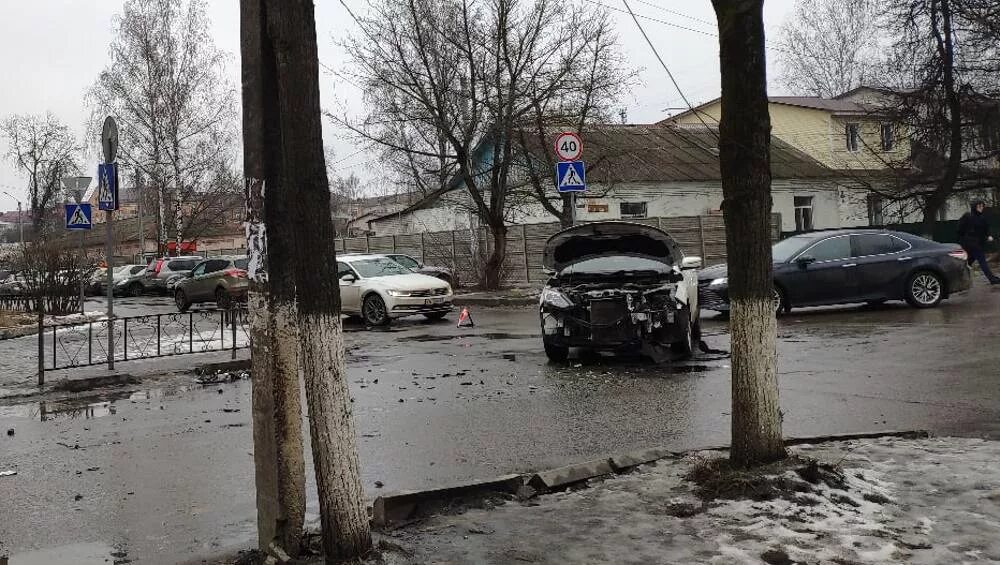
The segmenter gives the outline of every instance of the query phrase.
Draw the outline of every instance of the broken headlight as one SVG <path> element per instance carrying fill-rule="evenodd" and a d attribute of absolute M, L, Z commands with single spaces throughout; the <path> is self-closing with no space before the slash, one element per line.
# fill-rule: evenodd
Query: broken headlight
<path fill-rule="evenodd" d="M 554 289 L 549 288 L 545 288 L 541 295 L 540 301 L 541 305 L 547 305 L 559 309 L 563 309 L 571 307 L 573 304 L 565 294 Z"/>

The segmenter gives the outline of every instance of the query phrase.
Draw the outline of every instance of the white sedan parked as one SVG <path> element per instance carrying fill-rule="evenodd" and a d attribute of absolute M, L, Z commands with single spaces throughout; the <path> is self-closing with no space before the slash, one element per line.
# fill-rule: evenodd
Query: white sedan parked
<path fill-rule="evenodd" d="M 432 320 L 441 319 L 451 311 L 453 295 L 450 285 L 438 278 L 415 273 L 389 258 L 379 255 L 346 255 L 338 258 L 338 274 L 343 314 L 363 317 L 366 324 L 374 326 L 385 325 L 393 318 L 421 314 Z"/>

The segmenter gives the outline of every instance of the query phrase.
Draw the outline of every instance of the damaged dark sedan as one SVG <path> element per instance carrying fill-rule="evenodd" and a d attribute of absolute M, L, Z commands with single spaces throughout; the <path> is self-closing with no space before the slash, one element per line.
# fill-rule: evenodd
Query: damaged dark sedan
<path fill-rule="evenodd" d="M 701 267 L 701 257 L 684 257 L 677 244 L 667 233 L 650 226 L 618 221 L 607 221 L 584 224 L 561 231 L 546 241 L 543 264 L 552 276 L 541 293 L 540 318 L 544 348 L 549 359 L 556 362 L 566 361 L 570 347 L 599 351 L 642 353 L 657 360 L 672 357 L 689 358 L 700 337 L 700 331 L 696 269 Z"/>

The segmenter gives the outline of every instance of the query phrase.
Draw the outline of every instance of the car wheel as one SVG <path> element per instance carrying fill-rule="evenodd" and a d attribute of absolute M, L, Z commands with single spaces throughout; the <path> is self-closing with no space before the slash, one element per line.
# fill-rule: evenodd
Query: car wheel
<path fill-rule="evenodd" d="M 781 288 L 774 284 L 772 291 L 772 300 L 776 315 L 780 315 L 783 313 L 788 313 L 792 310 L 789 304 L 788 305 L 786 294 Z"/>
<path fill-rule="evenodd" d="M 696 337 L 700 336 L 700 321 L 695 321 L 694 325 L 689 322 L 682 340 L 671 344 L 671 349 L 678 355 L 677 360 L 685 360 L 692 357 L 697 346 Z"/>
<path fill-rule="evenodd" d="M 365 323 L 371 326 L 381 326 L 389 324 L 389 316 L 384 301 L 378 294 L 373 293 L 365 297 L 362 308 L 362 315 Z"/>
<path fill-rule="evenodd" d="M 215 299 L 217 308 L 222 309 L 229 310 L 232 306 L 232 299 L 231 295 L 222 288 L 217 288 L 215 294 Z"/>
<path fill-rule="evenodd" d="M 129 296 L 134 297 L 140 297 L 143 292 L 143 286 L 139 283 L 134 283 L 129 286 L 128 291 Z"/>
<path fill-rule="evenodd" d="M 443 319 L 447 314 L 447 312 L 436 312 L 432 313 L 423 314 L 425 318 L 432 321 L 437 321 Z"/>
<path fill-rule="evenodd" d="M 186 294 L 183 290 L 176 290 L 174 297 L 175 304 L 179 312 L 186 312 L 191 304 Z"/>
<path fill-rule="evenodd" d="M 548 340 L 543 339 L 544 350 L 548 359 L 552 362 L 557 363 L 564 363 L 568 358 L 569 347 L 561 346 L 553 343 Z"/>
<path fill-rule="evenodd" d="M 944 285 L 940 276 L 930 271 L 920 271 L 912 275 L 908 280 L 906 291 L 906 300 L 912 306 L 918 308 L 930 308 L 938 305 L 944 297 Z"/>

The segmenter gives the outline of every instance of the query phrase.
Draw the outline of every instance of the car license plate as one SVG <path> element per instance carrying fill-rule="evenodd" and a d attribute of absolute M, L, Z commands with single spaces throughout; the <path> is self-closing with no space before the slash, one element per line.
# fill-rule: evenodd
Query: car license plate
<path fill-rule="evenodd" d="M 438 298 L 426 299 L 425 301 L 425 305 L 440 304 L 444 302 L 444 299 L 440 297 L 436 297 Z"/>

